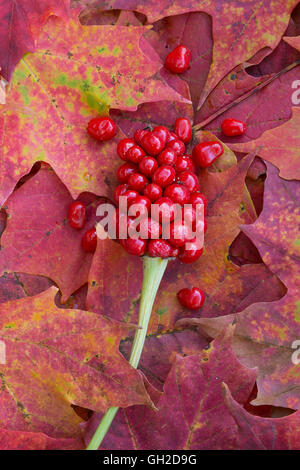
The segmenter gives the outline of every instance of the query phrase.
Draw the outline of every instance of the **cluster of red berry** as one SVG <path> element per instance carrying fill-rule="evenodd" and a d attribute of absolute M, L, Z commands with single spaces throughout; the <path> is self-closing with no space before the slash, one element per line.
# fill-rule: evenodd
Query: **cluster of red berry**
<path fill-rule="evenodd" d="M 75 201 L 69 206 L 68 215 L 68 219 L 70 224 L 73 229 L 81 230 L 85 226 L 86 222 L 86 209 L 84 205 L 81 201 Z M 92 228 L 84 233 L 81 241 L 81 245 L 84 251 L 87 252 L 94 253 L 96 249 L 97 243 L 97 238 L 96 229 Z"/>
<path fill-rule="evenodd" d="M 140 238 L 130 238 L 130 225 L 132 220 L 127 214 L 129 238 L 119 240 L 125 250 L 132 254 L 140 256 L 147 254 L 152 257 L 176 257 L 184 263 L 190 263 L 196 261 L 201 255 L 203 250 L 195 238 L 189 236 L 191 232 L 190 227 L 196 232 L 196 205 L 201 204 L 206 208 L 206 198 L 201 192 L 194 162 L 191 155 L 185 154 L 185 146 L 192 138 L 192 126 L 187 118 L 178 118 L 175 123 L 174 132 L 170 131 L 165 126 L 157 126 L 153 130 L 143 129 L 136 130 L 133 138 L 125 138 L 118 143 L 117 150 L 118 156 L 126 162 L 120 166 L 117 172 L 117 177 L 120 183 L 116 188 L 114 194 L 114 201 L 119 205 L 120 195 L 126 198 L 128 210 L 134 203 L 139 209 L 139 215 L 151 213 L 151 217 L 142 219 L 140 224 L 145 224 L 148 232 L 148 239 Z M 186 211 L 182 214 L 185 204 L 190 204 L 189 216 Z M 185 221 L 189 219 L 191 223 L 178 222 L 179 217 Z M 156 206 L 156 211 L 151 210 L 151 206 Z M 163 220 L 167 221 L 168 227 L 164 225 Z M 168 228 L 168 240 L 165 236 Z M 177 211 L 180 206 L 180 215 Z"/>

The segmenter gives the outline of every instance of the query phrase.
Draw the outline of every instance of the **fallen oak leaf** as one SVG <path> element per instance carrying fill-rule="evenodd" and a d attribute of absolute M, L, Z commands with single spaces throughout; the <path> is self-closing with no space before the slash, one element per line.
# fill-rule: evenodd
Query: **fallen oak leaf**
<path fill-rule="evenodd" d="M 0 426 L 10 430 L 43 432 L 52 437 L 75 437 L 80 435 L 79 424 L 81 420 L 71 408 L 71 404 L 103 412 L 110 406 L 129 406 L 133 404 L 152 404 L 145 387 L 143 379 L 137 371 L 132 368 L 119 352 L 118 347 L 120 340 L 126 333 L 130 327 L 97 314 L 78 310 L 61 310 L 53 303 L 57 289 L 53 287 L 37 296 L 5 303 L 0 305 L 0 337 L 6 346 L 6 363 L 0 365 L 1 388 L 0 393 Z"/>

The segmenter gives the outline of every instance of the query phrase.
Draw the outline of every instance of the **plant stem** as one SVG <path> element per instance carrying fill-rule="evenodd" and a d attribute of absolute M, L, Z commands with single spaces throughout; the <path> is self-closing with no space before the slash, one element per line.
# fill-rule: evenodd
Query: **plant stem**
<path fill-rule="evenodd" d="M 149 322 L 156 295 L 158 289 L 168 263 L 168 259 L 156 258 L 152 258 L 145 256 L 143 259 L 143 281 L 139 312 L 138 328 L 136 331 L 130 356 L 129 363 L 135 368 L 137 368 L 142 352 L 147 332 Z M 86 450 L 97 450 L 101 444 L 118 410 L 118 407 L 110 407 L 103 417 L 99 425 Z"/>

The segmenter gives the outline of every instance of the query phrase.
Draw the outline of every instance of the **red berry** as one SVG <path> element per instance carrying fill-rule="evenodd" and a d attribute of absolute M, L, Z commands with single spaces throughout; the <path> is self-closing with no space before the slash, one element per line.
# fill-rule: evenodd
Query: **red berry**
<path fill-rule="evenodd" d="M 143 129 L 137 129 L 134 133 L 134 138 L 135 142 L 139 145 L 141 145 L 141 140 L 144 135 L 150 131 Z"/>
<path fill-rule="evenodd" d="M 207 201 L 206 197 L 202 194 L 198 192 L 194 192 L 196 193 L 192 193 L 190 197 L 190 204 L 192 204 L 195 208 L 197 205 L 198 204 L 203 204 L 204 206 L 204 214 L 206 214 L 207 206 Z"/>
<path fill-rule="evenodd" d="M 121 212 L 120 212 L 119 208 L 116 208 L 114 219 L 116 224 L 116 235 L 118 239 L 122 234 L 122 238 L 127 238 L 128 234 L 128 229 L 132 220 L 128 215 Z M 120 226 L 124 227 L 123 228 L 123 233 L 120 234 Z"/>
<path fill-rule="evenodd" d="M 188 204 L 190 199 L 190 191 L 184 186 L 180 184 L 171 184 L 166 188 L 164 192 L 164 196 L 170 198 L 173 202 L 181 205 Z"/>
<path fill-rule="evenodd" d="M 188 225 L 189 224 L 185 224 L 182 222 L 172 222 L 170 225 L 170 233 L 169 242 L 173 247 L 178 248 L 183 246 L 186 242 L 192 238 L 191 229 Z"/>
<path fill-rule="evenodd" d="M 152 213 L 151 211 L 152 218 L 160 222 L 161 223 L 168 223 L 175 219 L 176 211 L 176 207 L 172 200 L 167 197 L 163 197 L 159 199 L 153 204 L 152 205 Z"/>
<path fill-rule="evenodd" d="M 185 150 L 185 145 L 182 141 L 177 139 L 178 140 L 172 140 L 171 142 L 167 143 L 167 149 L 170 149 L 174 151 L 177 157 L 178 156 L 184 154 Z"/>
<path fill-rule="evenodd" d="M 192 138 L 192 127 L 190 121 L 186 118 L 179 118 L 175 120 L 174 130 L 179 139 L 185 143 L 185 144 L 189 142 Z"/>
<path fill-rule="evenodd" d="M 86 222 L 86 212 L 85 207 L 83 203 L 79 201 L 75 201 L 69 206 L 68 215 L 69 222 L 71 226 L 72 227 L 76 229 L 82 229 L 84 226 Z"/>
<path fill-rule="evenodd" d="M 194 192 L 201 189 L 200 188 L 198 178 L 195 174 L 191 172 L 186 171 L 179 173 L 176 177 L 176 182 L 183 184 L 190 192 Z"/>
<path fill-rule="evenodd" d="M 162 196 L 162 189 L 159 185 L 152 183 L 151 183 L 145 187 L 144 191 L 144 195 L 150 199 L 152 203 L 153 202 L 154 202 Z"/>
<path fill-rule="evenodd" d="M 120 243 L 126 251 L 130 254 L 138 256 L 142 256 L 145 254 L 147 246 L 147 241 L 139 238 L 135 239 L 129 238 L 126 239 L 122 239 L 121 238 Z"/>
<path fill-rule="evenodd" d="M 128 182 L 131 188 L 139 192 L 142 192 L 143 190 L 149 182 L 147 178 L 142 174 L 138 173 L 134 173 L 130 175 Z"/>
<path fill-rule="evenodd" d="M 162 228 L 160 224 L 156 221 L 150 218 L 144 218 L 140 223 L 137 228 L 140 234 L 141 239 L 142 238 L 149 239 L 159 239 L 162 233 Z"/>
<path fill-rule="evenodd" d="M 177 160 L 175 165 L 175 169 L 177 173 L 179 173 L 185 171 L 189 171 L 195 173 L 196 168 L 192 160 L 189 155 L 181 155 L 177 157 Z"/>
<path fill-rule="evenodd" d="M 165 61 L 165 66 L 170 72 L 175 73 L 183 73 L 189 68 L 190 64 L 191 57 L 191 53 L 188 48 L 183 45 L 179 45 L 169 53 Z"/>
<path fill-rule="evenodd" d="M 157 184 L 158 185 L 162 188 L 164 188 L 169 185 L 175 180 L 175 176 L 176 174 L 174 168 L 168 165 L 163 165 L 158 168 L 155 172 L 152 179 L 153 179 L 153 183 Z"/>
<path fill-rule="evenodd" d="M 173 166 L 175 165 L 177 160 L 177 156 L 175 152 L 169 148 L 166 148 L 158 155 L 157 160 L 160 165 L 168 165 Z"/>
<path fill-rule="evenodd" d="M 140 161 L 139 166 L 139 170 L 145 175 L 149 177 L 152 176 L 158 167 L 158 163 L 157 163 L 156 159 L 150 156 L 146 156 Z"/>
<path fill-rule="evenodd" d="M 226 118 L 223 122 L 221 127 L 222 129 L 223 134 L 227 136 L 238 136 L 243 135 L 246 131 L 246 124 L 242 121 L 235 119 Z"/>
<path fill-rule="evenodd" d="M 189 249 L 188 250 L 186 246 L 181 247 L 178 257 L 178 259 L 182 262 L 186 264 L 189 264 L 194 262 L 199 259 L 203 252 L 203 248 L 199 248 L 199 242 L 195 239 L 191 241 L 188 241 L 187 244 Z"/>
<path fill-rule="evenodd" d="M 150 240 L 149 242 L 148 249 L 148 253 L 150 257 L 162 257 L 160 258 L 176 257 L 178 254 L 178 249 L 174 249 L 166 240 L 162 239 L 158 240 Z"/>
<path fill-rule="evenodd" d="M 138 170 L 137 166 L 132 163 L 131 163 L 127 162 L 129 163 L 124 163 L 124 164 L 120 166 L 117 172 L 117 177 L 121 184 L 122 183 L 128 183 L 129 178 L 131 174 L 135 173 Z"/>
<path fill-rule="evenodd" d="M 175 140 L 178 140 L 178 136 L 174 133 L 175 132 L 169 131 L 169 136 L 167 140 L 167 144 Z"/>
<path fill-rule="evenodd" d="M 157 126 L 152 130 L 153 134 L 154 134 L 160 138 L 164 145 L 165 145 L 169 136 L 169 130 L 164 126 Z"/>
<path fill-rule="evenodd" d="M 143 158 L 145 155 L 145 154 L 144 150 L 140 147 L 136 145 L 132 145 L 134 146 L 130 147 L 126 154 L 126 159 L 131 162 L 136 164 L 140 162 Z"/>
<path fill-rule="evenodd" d="M 135 145 L 135 143 L 133 139 L 125 138 L 120 141 L 119 142 L 117 146 L 117 153 L 118 155 L 121 159 L 126 161 L 127 160 L 126 155 L 127 151 L 133 146 Z"/>
<path fill-rule="evenodd" d="M 90 135 L 99 141 L 106 141 L 111 139 L 115 136 L 117 128 L 115 123 L 110 117 L 105 116 L 103 117 L 99 117 L 91 119 L 88 124 L 87 130 Z"/>
<path fill-rule="evenodd" d="M 208 141 L 210 142 L 205 142 L 197 144 L 194 148 L 192 154 L 194 162 L 197 165 L 204 168 L 208 167 L 213 164 L 216 159 L 222 155 L 224 151 L 223 147 L 220 142 L 216 141 Z"/>
<path fill-rule="evenodd" d="M 141 141 L 141 145 L 146 152 L 148 154 L 152 156 L 158 155 L 163 149 L 165 145 L 161 138 L 156 135 L 152 132 L 148 132 L 142 137 Z"/>
<path fill-rule="evenodd" d="M 137 198 L 139 197 L 139 193 L 136 191 L 132 189 L 130 189 L 128 190 L 121 196 L 127 199 L 127 208 L 128 208 L 132 205 L 136 203 Z"/>
<path fill-rule="evenodd" d="M 81 243 L 83 250 L 86 252 L 94 253 L 96 251 L 97 243 L 97 237 L 96 230 L 94 227 L 86 232 L 85 233 L 82 238 Z"/>
<path fill-rule="evenodd" d="M 145 196 L 138 195 L 134 203 L 136 211 L 136 216 L 141 215 L 147 215 L 150 213 L 151 207 L 151 203 L 150 199 Z"/>
<path fill-rule="evenodd" d="M 205 296 L 204 292 L 200 289 L 196 287 L 194 287 L 190 289 L 186 288 L 180 290 L 177 294 L 178 299 L 182 306 L 192 310 L 195 310 L 203 306 L 205 300 Z"/>
<path fill-rule="evenodd" d="M 129 186 L 128 184 L 121 184 L 116 187 L 114 193 L 114 200 L 116 203 L 117 205 L 119 202 L 119 197 L 123 195 L 128 190 Z"/>

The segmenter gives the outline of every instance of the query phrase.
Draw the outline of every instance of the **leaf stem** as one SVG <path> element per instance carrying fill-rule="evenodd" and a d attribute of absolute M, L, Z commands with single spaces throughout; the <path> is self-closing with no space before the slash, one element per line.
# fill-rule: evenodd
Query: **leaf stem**
<path fill-rule="evenodd" d="M 129 361 L 133 368 L 137 368 L 143 349 L 149 322 L 153 306 L 158 289 L 168 263 L 168 259 L 157 258 L 153 258 L 145 256 L 143 259 L 143 282 L 139 313 L 138 329 L 136 331 Z M 111 407 L 106 412 L 101 421 L 86 450 L 97 450 L 101 444 L 118 410 L 118 407 Z"/>

